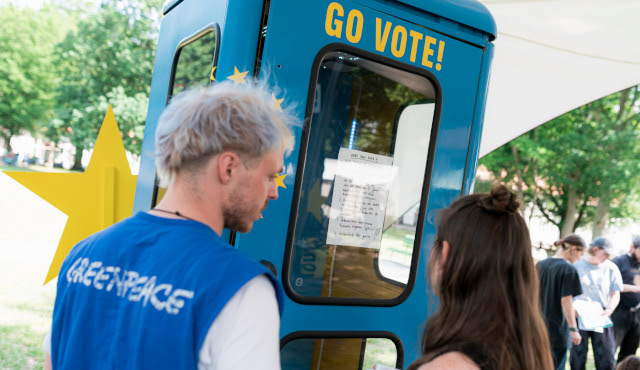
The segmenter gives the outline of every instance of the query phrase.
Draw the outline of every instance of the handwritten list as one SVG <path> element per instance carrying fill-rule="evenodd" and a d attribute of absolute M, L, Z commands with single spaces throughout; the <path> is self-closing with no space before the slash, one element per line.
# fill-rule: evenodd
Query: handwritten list
<path fill-rule="evenodd" d="M 379 249 L 381 241 L 387 199 L 392 176 L 392 170 L 393 158 L 345 148 L 340 148 L 336 169 L 327 238 L 327 244 L 343 245 Z"/>

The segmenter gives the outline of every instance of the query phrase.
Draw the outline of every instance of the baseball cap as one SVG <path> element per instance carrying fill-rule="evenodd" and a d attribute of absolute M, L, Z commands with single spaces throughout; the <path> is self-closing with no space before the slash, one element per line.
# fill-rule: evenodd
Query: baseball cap
<path fill-rule="evenodd" d="M 595 239 L 590 243 L 591 248 L 592 247 L 598 247 L 604 250 L 609 254 L 612 254 L 614 251 L 614 247 L 612 243 L 608 238 L 604 237 L 599 237 Z"/>

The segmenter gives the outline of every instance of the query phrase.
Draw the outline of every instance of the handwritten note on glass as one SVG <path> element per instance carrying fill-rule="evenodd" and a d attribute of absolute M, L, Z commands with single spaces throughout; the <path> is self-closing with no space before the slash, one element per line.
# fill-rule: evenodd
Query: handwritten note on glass
<path fill-rule="evenodd" d="M 334 184 L 327 238 L 327 244 L 341 245 L 379 249 L 381 241 L 387 199 L 392 176 L 392 170 L 393 158 L 344 148 L 340 148 Z"/>

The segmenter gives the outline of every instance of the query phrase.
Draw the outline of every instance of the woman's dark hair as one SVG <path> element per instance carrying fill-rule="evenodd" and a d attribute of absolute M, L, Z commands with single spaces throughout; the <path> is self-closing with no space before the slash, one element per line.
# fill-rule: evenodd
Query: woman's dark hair
<path fill-rule="evenodd" d="M 472 348 L 480 353 L 484 360 L 477 364 L 482 368 L 505 369 L 552 369 L 553 365 L 546 327 L 539 308 L 538 278 L 531 253 L 531 243 L 528 228 L 518 212 L 519 204 L 515 195 L 502 184 L 487 193 L 469 195 L 461 198 L 439 213 L 440 221 L 429 264 L 432 285 L 440 300 L 439 308 L 427 321 L 422 343 L 423 357 L 408 368 L 413 369 L 447 352 L 460 351 L 464 348 Z M 449 249 L 446 260 L 442 262 L 444 241 L 448 241 Z"/>
<path fill-rule="evenodd" d="M 555 247 L 560 247 L 563 249 L 569 249 L 571 248 L 565 244 L 567 244 L 578 247 L 580 249 L 584 249 L 586 248 L 586 244 L 583 238 L 578 235 L 574 234 L 570 234 L 564 238 L 554 242 Z"/>
<path fill-rule="evenodd" d="M 622 361 L 617 365 L 616 370 L 635 370 L 640 369 L 640 357 L 633 355 L 629 355 Z"/>

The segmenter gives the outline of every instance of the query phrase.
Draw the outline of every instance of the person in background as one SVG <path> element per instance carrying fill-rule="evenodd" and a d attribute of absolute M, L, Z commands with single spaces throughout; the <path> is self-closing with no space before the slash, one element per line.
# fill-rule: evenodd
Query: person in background
<path fill-rule="evenodd" d="M 622 279 L 618 267 L 608 259 L 613 252 L 613 246 L 609 238 L 599 237 L 592 241 L 586 254 L 573 264 L 580 277 L 583 293 L 574 299 L 574 305 L 577 300 L 582 300 L 599 303 L 604 310 L 603 315 L 610 316 L 618 305 L 620 298 L 620 293 L 623 289 Z M 595 363 L 597 370 L 612 370 L 615 366 L 614 356 L 615 352 L 614 331 L 613 327 L 607 327 L 597 331 L 579 329 L 579 333 L 582 338 L 581 344 L 572 346 L 570 352 L 570 364 L 572 370 L 585 370 L 589 340 L 591 340 Z"/>
<path fill-rule="evenodd" d="M 206 89 L 183 92 L 172 99 L 160 117 L 156 133 L 156 165 L 162 180 L 168 183 L 167 191 L 159 204 L 147 212 L 141 212 L 89 237 L 75 246 L 64 261 L 59 274 L 50 341 L 50 365 L 57 369 L 279 369 L 279 327 L 283 293 L 278 280 L 261 265 L 220 238 L 224 227 L 244 233 L 250 231 L 269 202 L 278 198 L 276 178 L 283 170 L 283 155 L 294 139 L 289 127 L 294 118 L 273 105 L 271 95 L 266 89 L 255 86 L 234 86 L 224 81 Z"/>
<path fill-rule="evenodd" d="M 549 370 L 554 368 L 545 324 L 540 311 L 537 274 L 531 253 L 531 244 L 529 232 L 525 222 L 518 212 L 519 204 L 515 195 L 502 184 L 487 193 L 468 195 L 452 203 L 450 207 L 440 212 L 440 220 L 428 267 L 431 286 L 439 299 L 439 308 L 427 321 L 422 341 L 422 357 L 409 366 L 410 370 L 457 369 L 526 369 Z"/>
<path fill-rule="evenodd" d="M 575 313 L 573 306 L 573 297 L 582 294 L 582 289 L 578 273 L 572 264 L 580 258 L 584 252 L 586 244 L 580 236 L 572 234 L 558 241 L 553 244 L 558 248 L 556 255 L 539 262 L 536 266 L 540 283 L 540 302 L 542 311 L 548 331 L 551 349 L 555 368 L 559 370 L 565 368 L 567 353 L 570 344 L 578 345 L 582 341 L 578 331 Z"/>
<path fill-rule="evenodd" d="M 615 345 L 620 348 L 618 353 L 617 362 L 619 363 L 628 356 L 635 354 L 640 342 L 640 236 L 636 236 L 632 241 L 629 253 L 615 257 L 612 262 L 616 264 L 620 271 L 624 286 L 623 292 L 620 298 L 620 303 L 611 316 L 614 326 Z"/>

